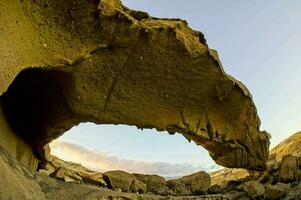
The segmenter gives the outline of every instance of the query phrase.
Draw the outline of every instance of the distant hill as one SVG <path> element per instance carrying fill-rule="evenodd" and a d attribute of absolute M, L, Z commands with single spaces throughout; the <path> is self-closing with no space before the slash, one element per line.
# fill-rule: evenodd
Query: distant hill
<path fill-rule="evenodd" d="M 283 156 L 290 154 L 294 156 L 296 156 L 301 157 L 301 132 L 297 132 L 279 144 L 271 150 L 270 151 L 270 155 L 275 154 L 276 154 L 276 158 L 278 162 L 279 161 L 281 160 Z"/>

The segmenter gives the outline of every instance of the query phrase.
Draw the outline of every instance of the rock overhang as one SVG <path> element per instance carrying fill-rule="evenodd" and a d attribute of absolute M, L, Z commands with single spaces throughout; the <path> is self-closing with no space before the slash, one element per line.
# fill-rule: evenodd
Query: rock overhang
<path fill-rule="evenodd" d="M 0 50 L 0 75 L 1 80 L 0 93 L 6 91 L 1 98 L 4 103 L 5 113 L 16 133 L 32 147 L 38 156 L 43 157 L 43 146 L 80 122 L 90 121 L 101 124 L 123 124 L 134 125 L 140 128 L 155 128 L 160 131 L 177 132 L 207 149 L 212 157 L 218 164 L 228 167 L 239 167 L 263 171 L 268 154 L 269 138 L 268 133 L 259 131 L 260 121 L 250 94 L 244 85 L 225 73 L 218 58 L 216 51 L 209 49 L 202 33 L 189 28 L 185 21 L 177 19 L 159 19 L 151 17 L 145 13 L 128 9 L 116 0 L 102 0 L 101 2 L 81 0 L 71 2 L 61 1 L 51 1 L 47 3 L 40 1 L 15 1 L 9 3 L 1 2 L 2 10 L 13 5 L 14 10 L 6 15 L 0 13 L 0 23 L 3 46 Z M 12 25 L 4 30 L 7 22 Z"/>

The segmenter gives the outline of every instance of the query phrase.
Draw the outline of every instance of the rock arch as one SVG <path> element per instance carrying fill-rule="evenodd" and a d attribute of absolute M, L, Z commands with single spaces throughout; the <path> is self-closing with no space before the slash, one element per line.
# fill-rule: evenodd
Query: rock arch
<path fill-rule="evenodd" d="M 78 123 L 87 121 L 103 124 L 121 124 L 134 125 L 140 128 L 155 128 L 160 131 L 177 132 L 207 149 L 212 157 L 218 164 L 228 167 L 239 167 L 258 170 L 264 169 L 268 153 L 269 138 L 267 133 L 259 131 L 260 121 L 250 94 L 244 85 L 224 72 L 216 52 L 208 47 L 202 33 L 190 29 L 185 21 L 177 19 L 159 19 L 151 17 L 145 13 L 128 9 L 117 0 L 89 1 L 85 0 L 67 1 L 49 1 L 46 6 L 45 1 L 19 1 L 15 0 L 8 4 L 0 3 L 3 9 L 13 5 L 15 12 L 0 14 L 0 19 L 6 19 L 13 24 L 8 30 L 0 29 L 3 33 L 0 41 L 5 45 L 0 50 L 0 77 L 1 81 L 0 92 L 5 115 L 14 132 L 30 146 L 38 157 L 43 158 L 43 148 L 47 143 L 56 138 Z M 5 22 L 1 20 L 0 27 L 3 27 Z"/>

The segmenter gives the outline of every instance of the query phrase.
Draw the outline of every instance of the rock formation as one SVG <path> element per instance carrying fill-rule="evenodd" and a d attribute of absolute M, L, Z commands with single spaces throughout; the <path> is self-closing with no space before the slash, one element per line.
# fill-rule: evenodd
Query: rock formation
<path fill-rule="evenodd" d="M 42 174 L 67 182 L 80 183 L 85 183 L 94 185 L 102 187 L 107 186 L 104 180 L 103 179 L 103 175 L 102 173 L 93 171 L 86 168 L 79 164 L 71 163 L 73 162 L 64 161 L 56 157 L 51 155 L 51 157 L 47 163 L 46 166 L 40 166 L 39 172 Z"/>
<path fill-rule="evenodd" d="M 164 200 L 168 199 L 173 200 L 214 200 L 229 199 L 227 195 L 216 195 L 194 196 L 190 196 L 180 197 L 152 195 L 129 193 L 125 193 L 104 188 L 94 185 L 88 184 L 66 183 L 59 180 L 53 179 L 40 173 L 33 173 L 26 168 L 8 154 L 5 151 L 1 146 L 0 149 L 0 177 L 1 181 L 0 186 L 0 200 L 21 200 L 25 199 L 30 200 L 56 200 L 60 199 L 67 200 L 71 199 L 74 200 L 102 200 L 106 199 L 115 200 L 125 199 L 134 200 Z M 75 165 L 76 169 L 79 166 Z"/>
<path fill-rule="evenodd" d="M 297 142 L 301 140 L 301 133 L 296 133 L 282 142 L 270 151 L 270 155 L 267 161 L 267 170 L 264 172 L 259 172 L 249 171 L 242 169 L 223 169 L 211 174 L 212 184 L 211 188 L 216 189 L 216 187 L 219 194 L 232 194 L 232 197 L 236 199 L 281 199 L 290 200 L 301 199 L 301 162 L 300 149 L 300 143 Z M 209 189 L 209 192 L 214 190 Z"/>
<path fill-rule="evenodd" d="M 4 115 L 12 131 L 27 144 L 38 159 L 45 160 L 44 146 L 61 135 L 67 130 L 81 122 L 94 122 L 100 124 L 122 124 L 133 125 L 139 128 L 154 128 L 160 131 L 167 131 L 171 134 L 177 132 L 207 149 L 212 157 L 218 164 L 228 167 L 239 167 L 263 171 L 268 154 L 269 138 L 268 133 L 259 131 L 260 121 L 250 94 L 244 85 L 224 72 L 216 52 L 208 47 L 203 34 L 188 27 L 185 21 L 177 19 L 160 19 L 151 17 L 146 13 L 129 9 L 122 5 L 119 0 L 93 0 L 55 1 L 5 0 L 0 2 L 1 10 L 0 15 L 0 92 Z M 12 152 L 12 156 L 20 160 L 28 160 L 28 156 Z M 35 170 L 35 165 L 23 163 Z"/>
<path fill-rule="evenodd" d="M 276 146 L 270 151 L 270 155 L 274 155 L 275 156 L 277 161 L 281 161 L 284 156 L 287 155 L 292 155 L 297 157 L 301 157 L 301 132 L 297 132 Z"/>
<path fill-rule="evenodd" d="M 210 185 L 210 176 L 204 172 L 200 172 L 177 179 L 167 181 L 162 177 L 156 175 L 130 174 L 126 172 L 118 171 L 107 172 L 104 174 L 89 170 L 80 165 L 58 159 L 57 157 L 48 156 L 49 160 L 44 170 L 41 170 L 37 173 L 33 173 L 27 169 L 7 153 L 0 146 L 0 180 L 6 180 L 0 183 L 0 199 L 46 199 L 50 200 L 61 199 L 79 199 L 83 200 L 108 199 L 134 199 L 145 200 L 158 199 L 192 200 L 196 199 L 201 200 L 213 200 L 268 199 L 266 200 L 275 199 L 293 200 L 301 198 L 301 157 L 297 157 L 290 155 L 286 155 L 278 162 L 275 155 L 271 155 L 268 161 L 273 166 L 269 166 L 265 172 L 257 172 L 251 171 L 244 177 L 245 173 L 234 169 L 228 169 L 228 172 L 233 170 L 233 173 L 227 173 L 235 177 L 226 184 L 218 185 L 214 182 Z M 214 175 L 221 174 L 223 179 L 227 179 L 226 169 Z M 216 181 L 218 177 L 213 177 Z"/>

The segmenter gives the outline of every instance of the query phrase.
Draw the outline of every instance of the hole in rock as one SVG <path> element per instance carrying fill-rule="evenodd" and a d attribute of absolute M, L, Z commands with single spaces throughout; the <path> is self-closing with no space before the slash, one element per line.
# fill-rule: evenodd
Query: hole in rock
<path fill-rule="evenodd" d="M 168 179 L 187 175 L 201 170 L 210 171 L 216 170 L 219 166 L 215 164 L 205 149 L 197 145 L 193 142 L 189 143 L 182 135 L 176 134 L 171 136 L 166 132 L 159 132 L 153 129 L 146 129 L 140 130 L 133 126 L 119 125 L 98 125 L 91 123 L 82 123 L 68 131 L 62 136 L 50 144 L 52 154 L 64 160 L 80 163 L 87 168 L 97 171 L 103 172 L 113 170 L 122 170 L 132 173 L 157 174 L 165 177 Z"/>

